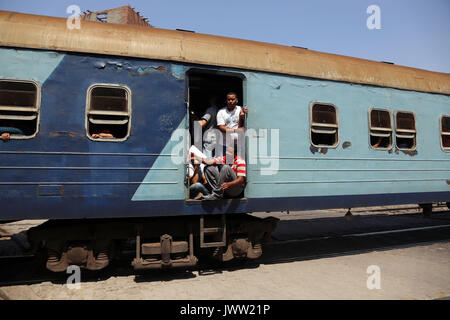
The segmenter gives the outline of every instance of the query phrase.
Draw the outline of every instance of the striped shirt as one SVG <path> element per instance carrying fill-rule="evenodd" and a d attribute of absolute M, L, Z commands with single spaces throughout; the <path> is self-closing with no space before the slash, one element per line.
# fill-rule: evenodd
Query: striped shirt
<path fill-rule="evenodd" d="M 245 178 L 246 176 L 246 164 L 245 160 L 240 157 L 236 156 L 235 155 L 234 161 L 231 167 L 238 177 L 241 176 Z M 214 158 L 214 164 L 218 165 L 219 164 L 227 164 L 226 161 L 226 156 L 224 156 L 220 157 Z"/>

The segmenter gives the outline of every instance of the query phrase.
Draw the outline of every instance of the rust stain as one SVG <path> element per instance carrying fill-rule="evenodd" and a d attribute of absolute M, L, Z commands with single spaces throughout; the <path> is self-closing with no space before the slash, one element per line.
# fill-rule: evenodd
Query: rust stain
<path fill-rule="evenodd" d="M 138 75 L 146 75 L 155 72 L 161 72 L 166 71 L 165 67 L 161 66 L 156 67 L 150 66 L 146 67 L 139 67 L 137 70 Z"/>
<path fill-rule="evenodd" d="M 418 154 L 417 150 L 411 151 L 400 150 L 403 152 L 403 153 L 408 155 L 412 157 Z"/>
<path fill-rule="evenodd" d="M 68 136 L 72 138 L 75 138 L 76 136 L 76 134 L 69 132 L 51 132 L 50 135 L 51 137 Z"/>
<path fill-rule="evenodd" d="M 351 147 L 351 142 L 347 141 L 343 143 L 342 146 L 344 149 Z"/>
<path fill-rule="evenodd" d="M 328 150 L 328 148 L 320 148 L 316 147 L 313 145 L 311 145 L 310 148 L 311 153 L 314 154 L 317 152 L 318 152 L 322 154 L 326 154 Z"/>
<path fill-rule="evenodd" d="M 312 145 L 311 144 L 310 149 L 311 153 L 314 154 L 317 152 L 319 152 L 319 149 L 316 147 Z"/>

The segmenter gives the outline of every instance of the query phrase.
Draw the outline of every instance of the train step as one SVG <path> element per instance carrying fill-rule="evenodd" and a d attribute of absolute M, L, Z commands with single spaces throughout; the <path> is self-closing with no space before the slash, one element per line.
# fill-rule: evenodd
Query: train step
<path fill-rule="evenodd" d="M 226 222 L 225 215 L 222 215 L 220 222 L 220 225 L 212 227 L 205 227 L 205 217 L 203 216 L 200 217 L 200 248 L 221 247 L 226 246 Z M 210 242 L 205 241 L 205 235 L 215 235 L 221 238 L 221 241 L 208 241 Z M 211 220 L 213 219 L 208 219 Z"/>

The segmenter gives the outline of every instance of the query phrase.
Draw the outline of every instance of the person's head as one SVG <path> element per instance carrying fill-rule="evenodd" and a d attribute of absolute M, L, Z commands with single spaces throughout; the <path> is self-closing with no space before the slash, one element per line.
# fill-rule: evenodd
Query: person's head
<path fill-rule="evenodd" d="M 234 143 L 228 146 L 227 145 L 226 152 L 226 156 L 228 157 L 232 157 L 234 158 L 237 154 L 237 146 L 235 141 Z"/>
<path fill-rule="evenodd" d="M 217 96 L 215 95 L 210 95 L 209 98 L 209 102 L 210 106 L 215 106 L 217 103 Z"/>
<path fill-rule="evenodd" d="M 238 102 L 237 94 L 235 92 L 231 92 L 227 94 L 227 107 L 230 111 L 234 109 L 236 106 Z"/>

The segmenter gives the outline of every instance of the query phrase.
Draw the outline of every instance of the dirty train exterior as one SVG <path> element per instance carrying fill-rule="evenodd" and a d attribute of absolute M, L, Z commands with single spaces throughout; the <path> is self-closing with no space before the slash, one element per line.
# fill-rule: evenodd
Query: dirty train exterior
<path fill-rule="evenodd" d="M 332 208 L 409 203 L 424 203 L 450 200 L 450 153 L 441 144 L 441 118 L 450 115 L 450 75 L 313 51 L 305 49 L 186 32 L 82 21 L 81 30 L 68 30 L 65 19 L 0 11 L 0 80 L 30 82 L 37 88 L 35 109 L 38 129 L 31 137 L 2 143 L 0 150 L 0 200 L 2 204 L 2 219 L 58 219 L 140 217 Z M 172 161 L 173 151 L 181 141 L 172 134 L 189 126 L 186 109 L 188 73 L 193 69 L 242 77 L 243 94 L 249 109 L 246 125 L 266 141 L 269 157 L 273 141 L 259 132 L 278 130 L 277 174 L 262 174 L 268 164 L 261 160 L 248 163 L 245 198 L 216 205 L 186 201 L 185 164 Z M 87 136 L 87 94 L 97 85 L 120 86 L 129 96 L 128 131 L 123 141 L 100 143 Z M 395 135 L 395 113 L 404 110 L 414 115 L 416 135 L 415 148 L 408 153 L 395 147 L 395 136 L 391 147 L 382 150 L 371 147 L 369 115 L 372 109 L 387 110 L 392 120 L 392 136 Z M 311 140 L 311 106 L 315 103 L 333 106 L 336 116 L 337 142 L 329 147 L 316 147 Z"/>

